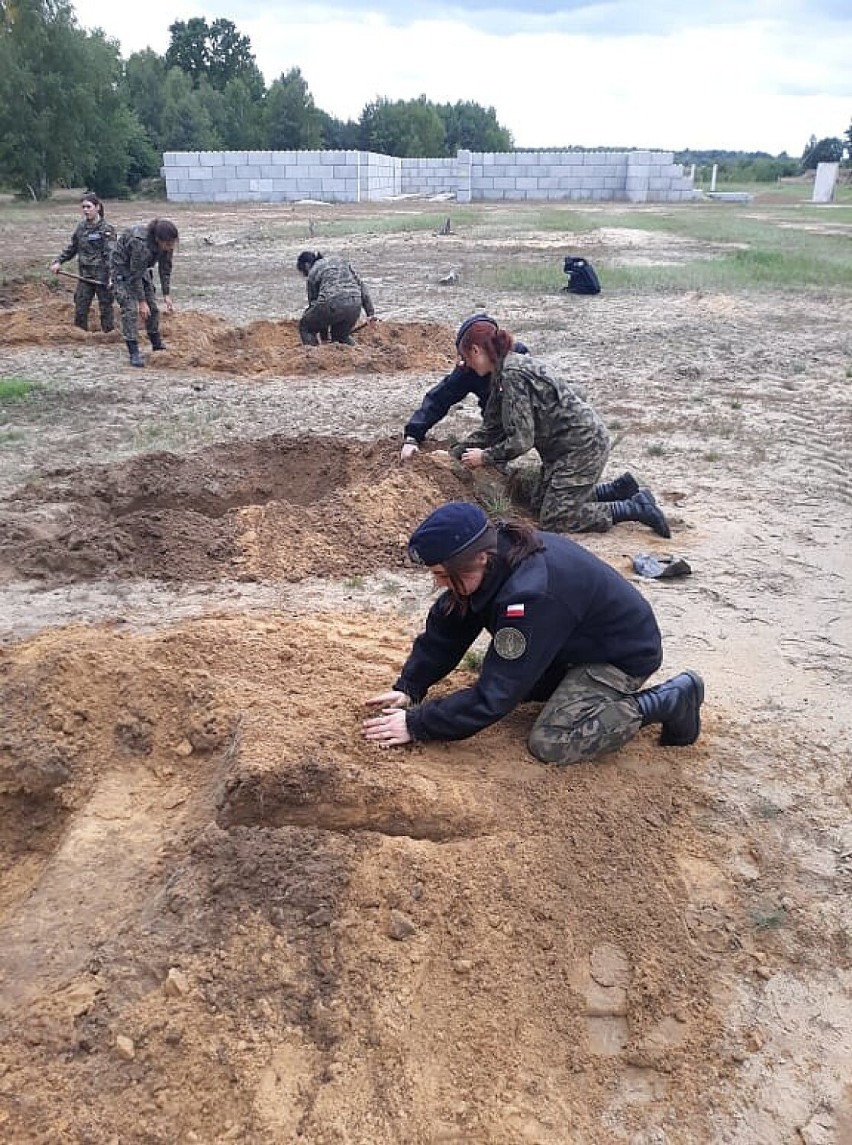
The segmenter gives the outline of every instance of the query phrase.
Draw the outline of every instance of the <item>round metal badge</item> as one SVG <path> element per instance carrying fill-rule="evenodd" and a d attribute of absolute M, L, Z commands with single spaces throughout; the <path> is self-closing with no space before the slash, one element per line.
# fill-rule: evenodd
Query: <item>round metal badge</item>
<path fill-rule="evenodd" d="M 527 647 L 527 640 L 525 636 L 519 629 L 512 627 L 504 627 L 496 632 L 493 639 L 494 649 L 500 657 L 509 660 L 515 660 L 524 655 Z"/>

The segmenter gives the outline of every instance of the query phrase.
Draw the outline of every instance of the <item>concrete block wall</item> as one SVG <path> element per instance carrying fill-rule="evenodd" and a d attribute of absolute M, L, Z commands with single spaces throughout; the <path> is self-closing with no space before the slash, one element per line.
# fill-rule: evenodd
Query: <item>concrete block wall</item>
<path fill-rule="evenodd" d="M 471 199 L 484 201 L 517 200 L 565 201 L 680 201 L 692 197 L 692 178 L 684 175 L 682 165 L 674 164 L 672 154 L 660 152 L 603 152 L 558 152 L 474 153 L 471 157 Z"/>
<path fill-rule="evenodd" d="M 460 152 L 456 158 L 401 158 L 401 185 L 402 193 L 427 195 L 453 194 L 461 199 L 460 190 L 469 183 L 469 160 L 461 157 L 469 156 L 470 152 Z"/>
<path fill-rule="evenodd" d="M 401 159 L 376 153 L 362 152 L 357 154 L 360 159 L 360 202 L 394 197 L 402 193 Z"/>
<path fill-rule="evenodd" d="M 459 202 L 536 200 L 545 201 L 586 201 L 675 202 L 694 198 L 693 182 L 669 152 L 548 152 L 474 153 L 461 149 L 453 159 L 402 159 L 363 151 L 166 152 L 162 169 L 169 201 L 213 202 L 321 200 L 329 203 L 379 200 L 405 194 L 454 194 Z"/>

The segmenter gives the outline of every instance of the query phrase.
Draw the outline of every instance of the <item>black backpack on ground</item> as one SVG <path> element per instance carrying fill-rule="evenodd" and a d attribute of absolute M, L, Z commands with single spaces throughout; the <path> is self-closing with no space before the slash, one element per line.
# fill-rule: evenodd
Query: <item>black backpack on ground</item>
<path fill-rule="evenodd" d="M 601 293 L 601 286 L 597 275 L 592 265 L 586 260 L 580 257 L 567 256 L 564 261 L 564 272 L 569 275 L 569 284 L 563 288 L 567 292 L 590 295 Z"/>

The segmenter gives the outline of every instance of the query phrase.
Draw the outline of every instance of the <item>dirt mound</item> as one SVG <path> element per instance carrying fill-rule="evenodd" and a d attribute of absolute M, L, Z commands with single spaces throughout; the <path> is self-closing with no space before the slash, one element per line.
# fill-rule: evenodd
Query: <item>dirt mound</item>
<path fill-rule="evenodd" d="M 357 331 L 353 347 L 336 344 L 308 347 L 301 345 L 297 322 L 289 319 L 256 321 L 241 327 L 215 316 L 188 310 L 162 315 L 161 326 L 168 349 L 150 357 L 149 365 L 161 369 L 202 369 L 243 377 L 366 373 L 379 374 L 409 371 L 446 373 L 453 366 L 453 330 L 437 323 L 382 322 Z M 73 327 L 73 305 L 69 288 L 23 281 L 7 283 L 0 291 L 0 341 L 10 345 L 42 345 L 86 342 L 92 335 Z M 122 341 L 118 331 L 108 335 L 97 334 L 100 341 Z M 97 323 L 95 310 L 90 315 L 90 327 Z"/>
<path fill-rule="evenodd" d="M 222 577 L 300 579 L 308 575 L 349 576 L 403 563 L 406 539 L 418 522 L 439 503 L 471 495 L 461 480 L 425 453 L 403 468 L 398 461 L 398 440 L 367 444 L 337 438 L 273 438 L 222 444 L 185 456 L 163 453 L 142 455 L 122 464 L 54 471 L 0 505 L 0 580 L 35 579 L 54 584 L 102 577 L 154 577 L 164 580 L 214 580 Z"/>
<path fill-rule="evenodd" d="M 671 753 L 661 756 L 649 731 L 620 753 L 618 764 L 557 770 L 531 764 L 523 746 L 533 713 L 523 709 L 470 742 L 385 753 L 359 736 L 363 697 L 390 682 L 410 640 L 398 617 L 214 618 L 146 636 L 83 628 L 50 633 L 0 654 L 0 699 L 9 721 L 0 752 L 4 927 L 0 964 L 3 1089 L 28 1098 L 0 1106 L 7 1140 L 110 1140 L 120 1123 L 122 1141 L 406 1141 L 596 1142 L 610 1120 L 625 1141 L 651 1118 L 670 1127 L 687 1115 L 691 1139 L 706 1139 L 707 1103 L 727 1069 L 719 1044 L 717 954 L 732 938 L 717 917 L 695 915 L 678 865 L 696 846 L 687 809 L 694 798 Z M 63 745 L 63 769 L 35 767 L 33 751 Z M 712 720 L 695 758 L 712 759 Z"/>

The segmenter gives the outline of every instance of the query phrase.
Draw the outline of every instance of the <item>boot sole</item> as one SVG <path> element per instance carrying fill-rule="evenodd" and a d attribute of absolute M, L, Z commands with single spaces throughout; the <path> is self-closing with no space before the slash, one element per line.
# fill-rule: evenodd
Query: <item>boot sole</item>
<path fill-rule="evenodd" d="M 640 489 L 638 493 L 641 493 L 647 507 L 652 507 L 655 519 L 651 522 L 647 522 L 649 526 L 655 534 L 670 540 L 671 534 L 670 527 L 651 490 L 649 489 Z"/>
<path fill-rule="evenodd" d="M 683 675 L 689 676 L 694 686 L 694 722 L 687 732 L 679 734 L 667 732 L 665 724 L 662 729 L 659 742 L 663 746 L 688 746 L 696 742 L 699 737 L 701 729 L 700 710 L 704 700 L 705 691 L 703 679 L 696 671 L 685 671 Z"/>

